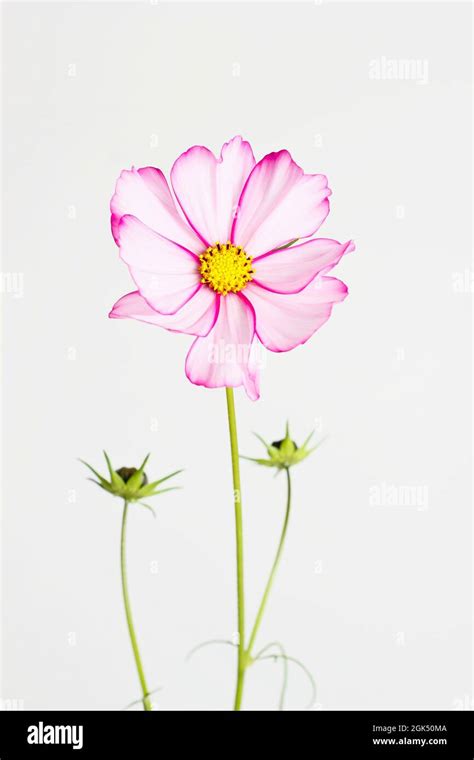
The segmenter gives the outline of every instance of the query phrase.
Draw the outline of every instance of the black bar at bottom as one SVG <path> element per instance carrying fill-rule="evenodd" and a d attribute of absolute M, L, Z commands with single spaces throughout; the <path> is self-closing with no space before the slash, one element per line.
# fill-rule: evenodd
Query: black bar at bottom
<path fill-rule="evenodd" d="M 21 760 L 25 757 L 109 757 L 118 754 L 136 758 L 162 757 L 170 754 L 187 752 L 206 756 L 224 758 L 229 753 L 246 752 L 291 752 L 292 757 L 300 754 L 309 759 L 322 760 L 356 755 L 362 758 L 382 757 L 449 758 L 456 760 L 474 760 L 474 728 L 473 713 L 469 711 L 392 711 L 353 711 L 263 712 L 183 712 L 161 711 L 154 712 L 22 711 L 0 711 L 0 760 Z"/>

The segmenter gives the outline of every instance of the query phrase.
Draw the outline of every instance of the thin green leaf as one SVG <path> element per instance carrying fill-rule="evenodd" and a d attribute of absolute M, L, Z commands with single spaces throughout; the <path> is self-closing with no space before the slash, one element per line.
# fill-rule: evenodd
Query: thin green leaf
<path fill-rule="evenodd" d="M 261 656 L 271 648 L 276 647 L 280 652 L 283 664 L 283 677 L 282 688 L 279 700 L 279 710 L 284 711 L 284 703 L 288 682 L 288 661 L 284 647 L 280 642 L 272 642 L 264 647 L 256 656 L 254 660 L 265 659 Z"/>
<path fill-rule="evenodd" d="M 161 691 L 163 687 L 157 687 L 157 688 L 150 691 L 140 698 L 128 704 L 126 707 L 122 708 L 122 711 L 126 711 L 136 704 L 143 704 L 144 699 L 145 697 L 149 697 L 158 692 L 159 691 Z"/>
<path fill-rule="evenodd" d="M 78 461 L 79 461 L 83 464 L 97 477 L 101 484 L 106 484 L 110 485 L 108 481 L 104 478 L 89 464 L 80 458 Z M 97 481 L 92 481 L 95 482 Z"/>
<path fill-rule="evenodd" d="M 230 640 L 220 639 L 213 639 L 201 643 L 194 647 L 185 657 L 185 661 L 189 661 L 194 654 L 201 649 L 210 645 L 217 644 L 223 644 L 230 645 L 234 647 L 238 646 Z"/>
<path fill-rule="evenodd" d="M 148 509 L 152 514 L 155 519 L 156 519 L 156 513 L 153 507 L 143 502 L 138 502 L 140 505 Z"/>
<path fill-rule="evenodd" d="M 285 659 L 289 662 L 293 662 L 295 664 L 300 667 L 307 677 L 311 684 L 312 691 L 312 695 L 311 699 L 307 705 L 307 709 L 310 709 L 314 704 L 316 700 L 317 692 L 316 683 L 311 673 L 302 662 L 293 657 L 289 656 L 285 654 L 272 654 L 259 657 L 260 661 L 270 659 Z"/>

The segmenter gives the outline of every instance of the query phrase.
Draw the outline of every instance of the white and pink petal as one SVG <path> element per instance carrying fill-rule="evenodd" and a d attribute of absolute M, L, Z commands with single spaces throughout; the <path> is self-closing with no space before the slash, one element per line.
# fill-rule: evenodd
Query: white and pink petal
<path fill-rule="evenodd" d="M 140 292 L 152 307 L 163 314 L 172 314 L 182 307 L 197 291 L 200 287 L 199 260 L 194 254 L 174 242 L 163 237 L 148 227 L 134 216 L 127 215 L 121 218 L 119 227 L 120 249 L 120 256 L 128 266 L 132 277 Z"/>
<path fill-rule="evenodd" d="M 256 324 L 256 334 L 265 347 L 274 352 L 288 351 L 305 342 L 329 319 L 334 303 L 344 300 L 348 291 L 346 285 L 336 278 L 321 276 L 312 281 L 307 287 L 295 294 L 281 294 L 266 289 L 252 282 L 246 287 L 243 297 L 247 298 L 254 309 Z"/>
<path fill-rule="evenodd" d="M 277 293 L 297 293 L 307 286 L 317 275 L 325 273 L 334 267 L 345 253 L 355 250 L 352 240 L 342 244 L 335 240 L 321 238 L 317 238 L 292 247 L 270 252 L 254 259 L 252 266 L 255 272 L 253 282 Z"/>
<path fill-rule="evenodd" d="M 249 396 L 253 399 L 258 398 L 258 367 L 255 359 L 254 346 L 255 327 L 253 309 L 237 295 L 231 293 L 224 297 L 219 297 L 218 315 L 215 324 L 206 337 L 197 338 L 192 345 L 187 356 L 185 368 L 188 379 L 195 384 L 211 388 L 244 386 Z"/>
<path fill-rule="evenodd" d="M 112 231 L 115 241 L 119 245 L 119 226 L 121 218 L 126 215 L 132 215 L 136 217 L 153 230 L 196 253 L 202 250 L 202 242 L 179 212 L 163 173 L 158 169 L 151 166 L 138 169 L 126 170 L 122 171 L 116 184 L 115 192 L 111 200 L 111 221 Z"/>
<path fill-rule="evenodd" d="M 229 239 L 234 216 L 243 187 L 255 163 L 254 157 L 249 143 L 238 136 L 223 145 L 219 160 L 208 148 L 201 146 L 194 146 L 181 155 L 174 164 L 171 171 L 172 186 L 179 203 L 189 223 L 200 237 L 205 247 L 219 242 L 224 243 Z"/>
<path fill-rule="evenodd" d="M 185 303 L 183 307 L 173 314 L 169 315 L 164 315 L 154 310 L 141 294 L 137 291 L 132 292 L 119 299 L 114 305 L 108 317 L 116 319 L 130 318 L 164 328 L 171 331 L 189 334 L 196 336 L 206 336 L 216 320 L 217 297 L 208 287 L 201 287 L 194 296 Z"/>
<path fill-rule="evenodd" d="M 234 220 L 231 238 L 236 245 L 241 245 L 250 256 L 257 256 L 287 244 L 296 239 L 308 237 L 316 232 L 328 214 L 330 193 L 325 176 L 320 174 L 308 175 L 294 162 L 287 150 L 266 155 L 253 169 L 243 189 L 238 206 L 238 212 Z"/>

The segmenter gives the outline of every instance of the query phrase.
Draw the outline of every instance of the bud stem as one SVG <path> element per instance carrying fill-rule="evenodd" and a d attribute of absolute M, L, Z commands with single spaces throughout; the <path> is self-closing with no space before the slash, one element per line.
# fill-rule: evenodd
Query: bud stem
<path fill-rule="evenodd" d="M 291 485 L 290 468 L 286 466 L 287 488 L 287 499 L 285 516 L 281 535 L 275 558 L 271 570 L 263 595 L 257 614 L 253 628 L 251 633 L 247 650 L 247 655 L 250 657 L 255 640 L 262 621 L 263 616 L 268 599 L 281 558 L 285 541 L 288 525 L 291 507 Z"/>
<path fill-rule="evenodd" d="M 123 596 L 127 623 L 132 647 L 137 669 L 141 687 L 143 692 L 143 705 L 145 711 L 152 711 L 152 706 L 149 697 L 149 693 L 145 677 L 140 655 L 132 617 L 127 581 L 126 562 L 126 530 L 128 509 L 129 503 L 124 499 L 124 504 L 121 533 L 121 551 L 120 555 L 121 563 L 121 573 Z"/>
<path fill-rule="evenodd" d="M 237 431 L 233 388 L 226 387 L 226 396 L 233 477 L 235 519 L 236 541 L 237 577 L 237 604 L 239 641 L 238 648 L 237 679 L 234 704 L 234 710 L 239 711 L 241 707 L 245 671 L 247 662 L 245 646 L 245 609 L 244 586 L 242 505 L 241 494 L 239 460 Z"/>

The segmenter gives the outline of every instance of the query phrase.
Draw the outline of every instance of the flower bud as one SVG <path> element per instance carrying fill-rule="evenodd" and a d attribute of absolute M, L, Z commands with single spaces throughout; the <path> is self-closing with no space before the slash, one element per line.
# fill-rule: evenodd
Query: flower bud
<path fill-rule="evenodd" d="M 164 477 L 149 483 L 144 468 L 149 458 L 149 453 L 145 458 L 141 465 L 138 469 L 134 467 L 122 467 L 116 470 L 114 469 L 106 452 L 104 450 L 104 454 L 109 472 L 109 480 L 101 475 L 90 465 L 82 460 L 80 460 L 95 476 L 96 480 L 92 479 L 98 486 L 115 496 L 117 496 L 128 502 L 138 502 L 150 509 L 152 508 L 145 504 L 140 499 L 157 495 L 166 491 L 173 490 L 178 487 L 170 487 L 162 489 L 158 488 L 162 483 L 183 471 L 181 470 L 176 471 Z"/>
<path fill-rule="evenodd" d="M 134 467 L 129 468 L 125 467 L 121 467 L 120 469 L 116 470 L 116 472 L 122 479 L 126 484 L 130 479 L 138 470 Z M 146 474 L 143 471 L 142 478 L 142 485 L 147 483 L 148 481 Z"/>
<path fill-rule="evenodd" d="M 268 455 L 268 459 L 242 457 L 263 466 L 278 468 L 278 470 L 287 469 L 298 463 L 304 459 L 318 447 L 316 446 L 310 449 L 306 448 L 313 435 L 314 431 L 310 434 L 303 444 L 299 448 L 290 436 L 288 422 L 286 425 L 285 437 L 268 445 L 262 437 L 257 434 L 257 437 L 265 447 Z"/>

